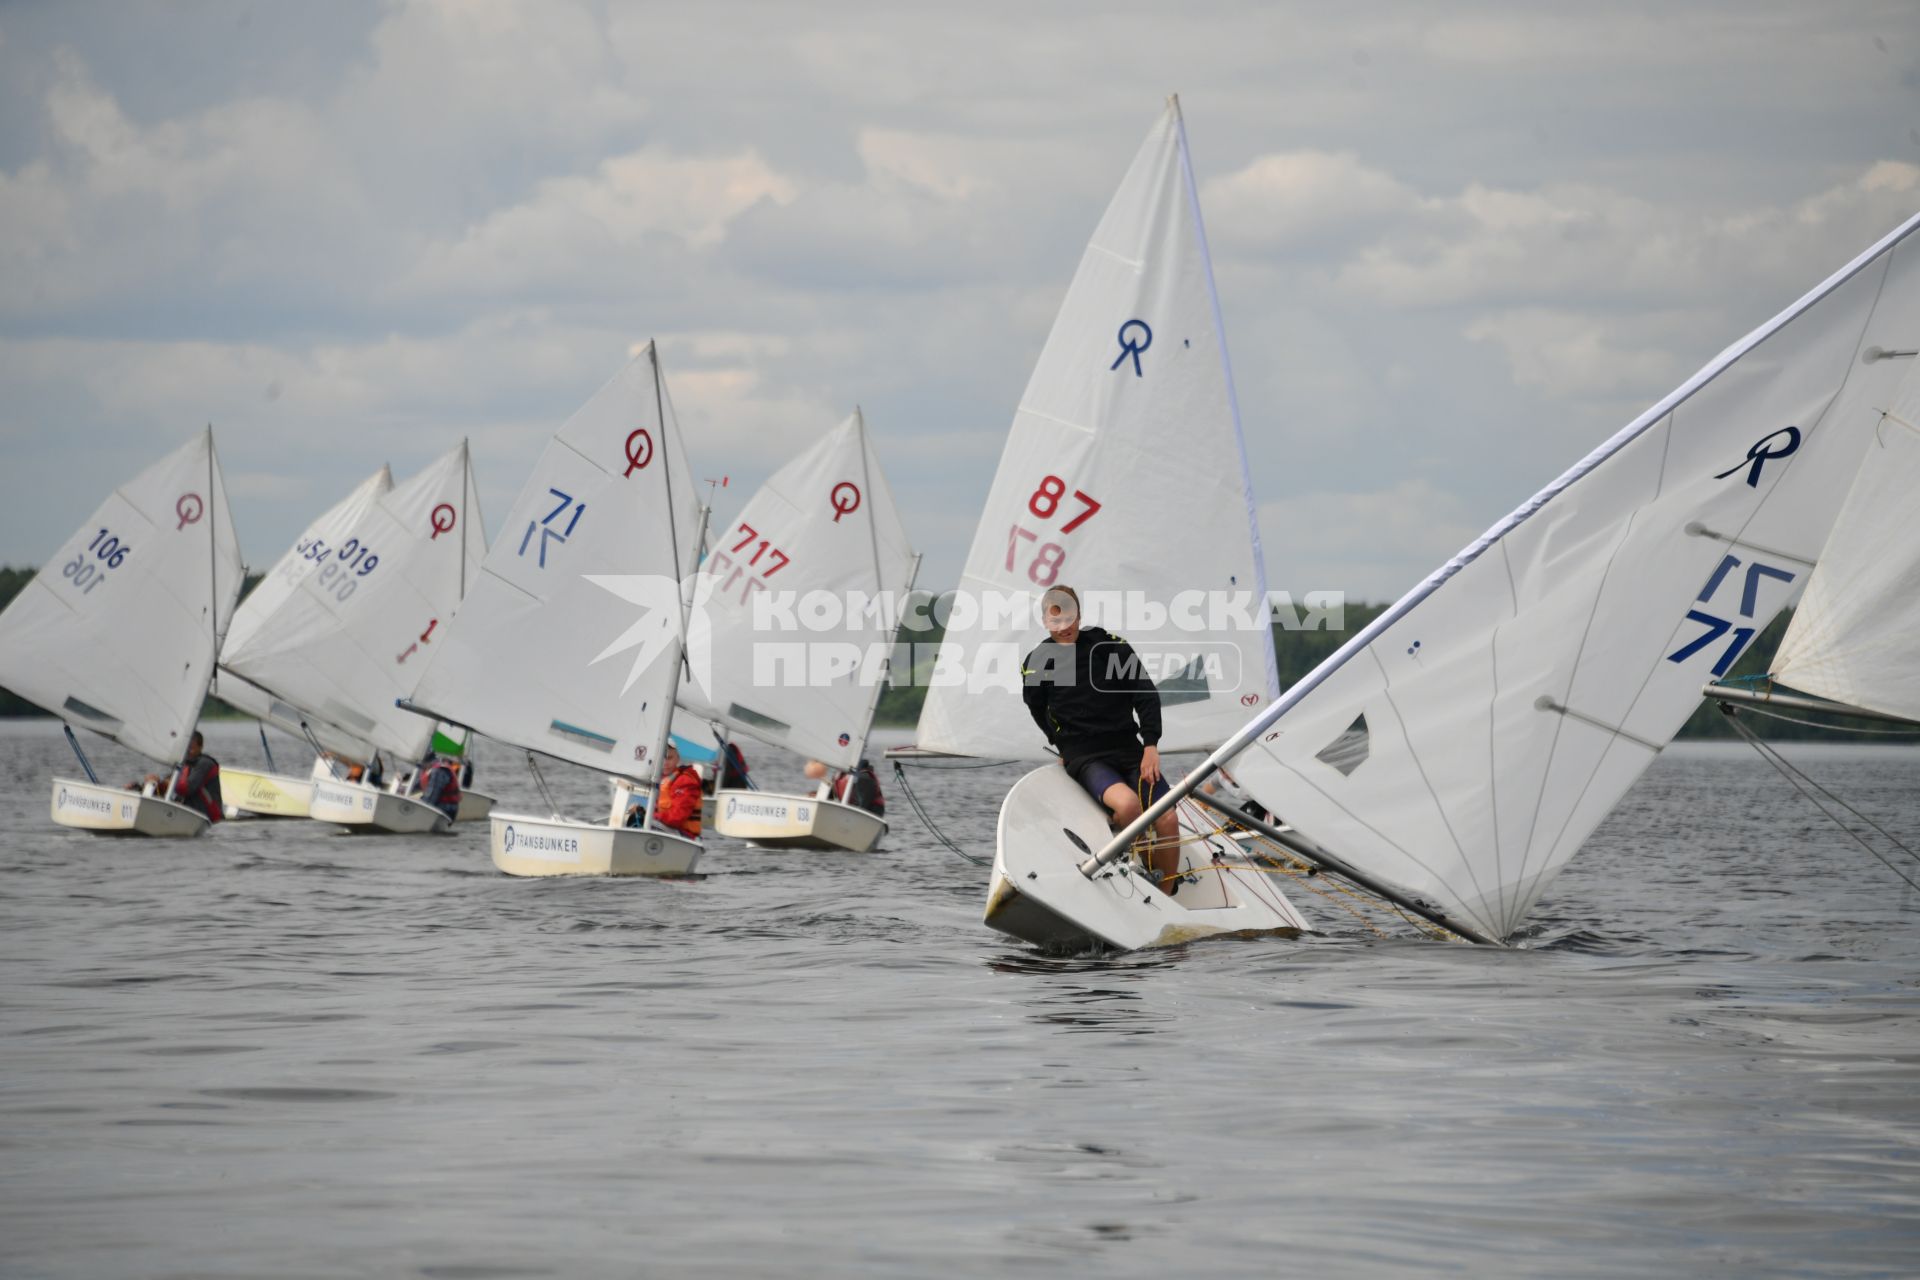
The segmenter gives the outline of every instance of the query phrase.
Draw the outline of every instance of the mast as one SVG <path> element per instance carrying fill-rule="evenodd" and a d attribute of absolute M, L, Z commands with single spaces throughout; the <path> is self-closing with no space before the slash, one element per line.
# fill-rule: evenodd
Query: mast
<path fill-rule="evenodd" d="M 865 745 L 870 735 L 878 701 L 884 692 L 887 679 L 876 680 L 862 722 L 861 734 L 856 745 L 853 764 L 856 768 L 865 751 Z M 923 557 L 920 553 L 916 553 L 901 597 L 903 609 L 911 595 Z M 888 642 L 890 648 L 899 635 L 899 618 L 896 614 L 894 631 Z M 891 654 L 887 668 L 887 676 L 891 675 Z"/>
<path fill-rule="evenodd" d="M 473 506 L 471 498 L 472 481 L 469 438 L 463 436 L 462 447 L 462 526 L 459 539 L 459 562 L 458 597 L 464 598 L 466 587 L 466 551 L 467 531 L 463 523 L 472 518 Z"/>
<path fill-rule="evenodd" d="M 192 709 L 192 721 L 188 726 L 189 736 L 196 728 L 207 696 L 213 688 L 223 636 L 220 627 L 218 595 L 217 540 L 214 480 L 217 474 L 211 423 L 205 429 L 208 458 L 208 489 L 203 518 L 209 527 L 209 617 L 210 651 L 208 667 L 200 696 Z"/>
<path fill-rule="evenodd" d="M 690 612 L 688 592 L 681 590 L 679 628 L 674 643 L 670 680 L 662 703 L 661 724 L 652 753 L 653 790 L 643 823 L 644 829 L 659 830 L 658 811 L 665 779 L 663 772 L 664 755 L 671 736 L 674 706 L 685 664 Z M 673 504 L 671 456 L 662 460 L 667 497 L 666 512 L 675 569 L 688 577 L 696 567 L 700 548 L 704 542 L 711 506 L 702 504 L 691 550 L 696 564 L 683 566 L 679 556 Z M 656 342 L 649 342 L 649 352 L 655 390 L 657 421 L 661 424 L 662 438 L 666 436 L 663 392 Z"/>
<path fill-rule="evenodd" d="M 1220 359 L 1235 446 L 1238 455 L 1241 491 L 1249 529 L 1255 593 L 1261 609 L 1265 609 L 1267 581 L 1259 524 L 1241 417 L 1218 290 L 1216 285 L 1178 93 L 1169 96 L 1169 106 L 1174 118 L 1180 164 L 1194 230 L 1195 242 L 1203 270 Z M 1277 660 L 1269 629 L 1267 642 L 1264 646 L 1265 684 L 1263 692 L 1270 703 L 1279 694 Z"/>
<path fill-rule="evenodd" d="M 864 503 L 867 510 L 867 522 L 876 590 L 884 590 L 886 586 L 880 556 L 879 539 L 869 456 L 869 443 L 862 410 L 857 404 L 855 410 L 856 432 L 859 438 L 863 491 L 869 497 Z M 851 768 L 856 768 L 865 751 L 865 744 L 871 733 L 873 717 L 887 681 L 883 679 L 875 681 L 860 727 L 860 735 L 853 747 Z M 913 588 L 922 559 L 920 552 L 915 554 L 901 598 L 902 608 Z M 897 613 L 892 634 L 888 639 L 889 649 L 899 632 Z M 888 674 L 891 670 L 889 657 Z"/>
<path fill-rule="evenodd" d="M 671 735 L 675 702 L 686 662 L 688 606 L 682 592 L 681 626 L 674 642 L 675 651 L 672 655 L 671 676 L 664 698 L 660 731 L 657 736 L 652 757 L 654 778 L 653 799 L 646 812 L 645 825 L 647 829 L 658 829 L 656 818 L 665 778 L 662 772 L 664 757 Z M 704 541 L 711 508 L 703 504 L 700 509 L 694 547 L 698 548 Z M 669 520 L 673 513 L 669 504 Z"/>

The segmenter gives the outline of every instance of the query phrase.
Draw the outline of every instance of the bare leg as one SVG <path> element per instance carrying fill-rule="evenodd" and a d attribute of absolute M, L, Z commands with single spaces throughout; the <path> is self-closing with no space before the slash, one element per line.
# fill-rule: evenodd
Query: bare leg
<path fill-rule="evenodd" d="M 1180 858 L 1177 811 L 1169 810 L 1154 822 L 1155 841 L 1151 860 L 1157 876 L 1157 883 L 1165 890 L 1171 890 L 1174 886 L 1173 879 L 1179 871 Z"/>
<path fill-rule="evenodd" d="M 1177 823 L 1177 815 L 1171 812 L 1155 821 L 1147 862 L 1153 871 L 1156 886 L 1165 890 L 1171 886 L 1171 877 L 1178 871 L 1179 861 Z M 1143 811 L 1137 791 L 1124 783 L 1116 783 L 1103 794 L 1102 799 L 1110 811 L 1112 824 L 1116 830 L 1123 828 L 1139 817 Z"/>
<path fill-rule="evenodd" d="M 1126 826 L 1141 815 L 1143 808 L 1135 791 L 1125 783 L 1116 783 L 1107 789 L 1101 798 L 1110 811 L 1112 825 L 1117 829 Z"/>

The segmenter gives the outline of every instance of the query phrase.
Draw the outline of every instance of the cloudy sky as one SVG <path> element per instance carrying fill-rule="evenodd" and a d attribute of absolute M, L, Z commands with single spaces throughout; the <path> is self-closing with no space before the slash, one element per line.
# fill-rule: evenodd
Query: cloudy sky
<path fill-rule="evenodd" d="M 1393 596 L 1746 331 L 1920 207 L 1920 14 L 1907 2 L 1652 4 L 998 4 L 420 2 L 81 4 L 13 0 L 0 20 L 0 563 L 38 564 L 112 487 L 206 421 L 215 423 L 248 562 L 268 566 L 310 518 L 384 460 L 403 476 L 465 434 L 473 439 L 485 503 L 496 523 L 548 435 L 645 337 L 657 337 L 697 470 L 733 476 L 735 498 L 861 403 L 926 561 L 924 586 L 953 584 L 1017 400 L 1087 237 L 1169 90 L 1181 93 L 1210 232 L 1273 586 Z"/>

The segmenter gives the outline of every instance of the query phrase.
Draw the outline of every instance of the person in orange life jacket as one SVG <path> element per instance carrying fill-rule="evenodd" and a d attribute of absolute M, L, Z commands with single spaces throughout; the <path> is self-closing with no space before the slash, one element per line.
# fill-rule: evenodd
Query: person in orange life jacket
<path fill-rule="evenodd" d="M 700 835 L 703 795 L 698 771 L 690 765 L 682 765 L 677 748 L 669 742 L 659 772 L 657 820 L 660 824 L 696 840 Z M 646 813 L 645 804 L 636 802 L 629 808 L 625 821 L 626 827 L 637 828 L 644 825 Z"/>
<path fill-rule="evenodd" d="M 204 752 L 204 739 L 200 731 L 195 730 L 190 737 L 184 758 L 174 779 L 172 800 L 205 814 L 211 822 L 220 822 L 225 816 L 219 780 L 219 766 L 217 760 Z M 158 775 L 148 774 L 142 782 L 128 783 L 126 790 L 137 790 L 150 783 L 159 795 L 163 781 Z"/>
<path fill-rule="evenodd" d="M 843 772 L 834 781 L 829 792 L 830 798 L 884 817 L 885 800 L 869 759 L 861 758 L 853 771 Z"/>
<path fill-rule="evenodd" d="M 430 754 L 421 762 L 413 778 L 422 801 L 438 809 L 451 821 L 456 818 L 461 799 L 461 784 L 454 766 L 446 757 Z"/>
<path fill-rule="evenodd" d="M 1023 665 L 1023 699 L 1036 724 L 1057 750 L 1068 773 L 1109 810 L 1111 824 L 1117 829 L 1130 823 L 1168 790 L 1156 749 L 1161 733 L 1160 696 L 1131 647 L 1122 639 L 1098 627 L 1081 626 L 1078 596 L 1070 587 L 1056 586 L 1042 595 L 1041 614 L 1050 637 L 1028 655 Z M 1177 814 L 1170 810 L 1155 821 L 1148 859 L 1158 885 L 1171 895 L 1180 885 Z"/>

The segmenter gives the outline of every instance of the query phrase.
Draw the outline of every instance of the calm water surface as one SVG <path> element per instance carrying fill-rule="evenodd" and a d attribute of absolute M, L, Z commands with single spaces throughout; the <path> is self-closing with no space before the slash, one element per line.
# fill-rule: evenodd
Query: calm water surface
<path fill-rule="evenodd" d="M 1920 1275 L 1920 897 L 1838 832 L 1744 747 L 1676 748 L 1661 760 L 1543 903 L 1529 949 L 1505 952 L 1373 937 L 1302 901 L 1330 932 L 1301 940 L 1220 941 L 1112 959 L 1044 959 L 979 925 L 984 872 L 937 848 L 894 795 L 894 832 L 879 855 L 772 854 L 716 841 L 694 882 L 511 880 L 491 871 L 482 829 L 439 838 L 346 837 L 309 823 L 228 823 L 198 842 L 108 842 L 50 826 L 47 779 L 73 762 L 56 730 L 37 724 L 0 727 L 0 1143 L 0 1271 L 9 1276 L 1136 1275 L 1441 1273 L 1552 1275 Z M 1911 845 L 1920 848 L 1920 750 L 1789 747 L 1790 754 Z M 998 803 L 1017 768 L 914 775 L 964 847 L 989 855 Z M 508 807 L 539 807 L 523 766 L 494 747 L 480 779 Z M 214 725 L 211 749 L 230 765 L 261 763 L 251 729 Z M 563 805 L 598 813 L 603 782 L 554 766 Z M 131 776 L 145 766 L 102 746 L 103 776 Z M 277 741 L 283 768 L 307 758 Z M 769 762 L 764 782 L 798 783 Z"/>

